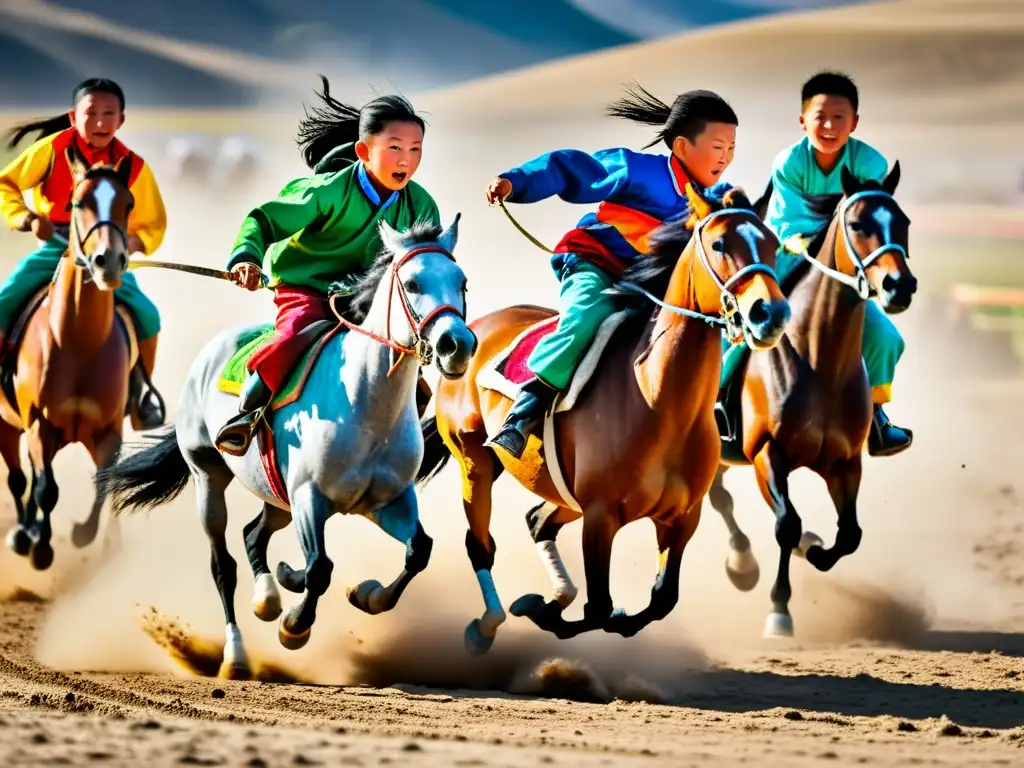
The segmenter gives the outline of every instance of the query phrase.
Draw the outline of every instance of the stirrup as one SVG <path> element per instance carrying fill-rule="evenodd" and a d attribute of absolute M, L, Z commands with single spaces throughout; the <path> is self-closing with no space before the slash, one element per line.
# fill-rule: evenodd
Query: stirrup
<path fill-rule="evenodd" d="M 249 411 L 238 414 L 231 418 L 219 431 L 214 441 L 217 449 L 226 454 L 238 457 L 244 456 L 248 451 L 258 428 L 263 420 L 267 406 L 263 406 L 254 411 Z"/>

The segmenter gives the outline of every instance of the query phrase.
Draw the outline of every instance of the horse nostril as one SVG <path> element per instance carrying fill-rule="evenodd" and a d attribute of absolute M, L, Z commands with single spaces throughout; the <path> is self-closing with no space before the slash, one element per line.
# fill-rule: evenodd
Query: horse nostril
<path fill-rule="evenodd" d="M 120 258 L 120 262 L 122 269 L 127 269 L 128 264 L 128 260 L 127 255 L 121 254 Z"/>
<path fill-rule="evenodd" d="M 455 353 L 458 347 L 457 343 L 451 333 L 447 333 L 442 334 L 437 343 L 436 348 L 437 353 L 442 356 L 447 357 Z"/>
<path fill-rule="evenodd" d="M 105 256 L 103 254 L 99 254 L 94 257 L 94 262 L 95 266 L 99 268 L 103 268 L 106 262 Z"/>
<path fill-rule="evenodd" d="M 474 333 L 472 336 L 472 346 L 470 354 L 471 356 L 475 355 L 478 349 L 479 345 L 479 340 Z"/>
<path fill-rule="evenodd" d="M 759 325 L 767 322 L 770 316 L 766 303 L 763 299 L 759 298 L 752 303 L 748 312 L 748 320 L 755 325 Z"/>

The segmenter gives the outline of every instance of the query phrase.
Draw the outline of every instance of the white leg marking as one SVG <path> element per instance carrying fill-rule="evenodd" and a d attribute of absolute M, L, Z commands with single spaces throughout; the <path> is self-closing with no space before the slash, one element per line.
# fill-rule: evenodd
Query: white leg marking
<path fill-rule="evenodd" d="M 273 621 L 281 614 L 282 604 L 280 594 L 273 576 L 267 572 L 256 577 L 253 604 L 253 609 L 256 616 L 266 621 Z"/>
<path fill-rule="evenodd" d="M 480 630 L 486 637 L 493 637 L 499 625 L 506 621 L 506 615 L 499 599 L 490 570 L 480 569 L 476 574 L 485 605 L 485 610 L 480 622 Z"/>
<path fill-rule="evenodd" d="M 223 666 L 239 666 L 248 668 L 248 660 L 244 648 L 240 631 L 237 625 L 233 623 L 229 623 L 226 627 L 225 643 L 223 657 Z"/>
<path fill-rule="evenodd" d="M 739 575 L 744 575 L 750 573 L 759 569 L 758 563 L 750 548 L 742 552 L 732 549 L 731 548 L 727 560 L 727 567 L 730 571 Z"/>
<path fill-rule="evenodd" d="M 568 607 L 576 598 L 578 591 L 571 579 L 557 549 L 556 541 L 548 541 L 537 542 L 538 554 L 547 571 L 553 587 L 553 598 L 564 607 Z"/>

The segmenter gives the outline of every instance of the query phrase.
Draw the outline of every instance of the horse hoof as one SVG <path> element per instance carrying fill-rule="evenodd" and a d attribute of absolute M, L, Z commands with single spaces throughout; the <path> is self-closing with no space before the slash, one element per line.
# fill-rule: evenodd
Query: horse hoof
<path fill-rule="evenodd" d="M 383 586 L 380 582 L 371 579 L 363 581 L 356 587 L 347 589 L 347 596 L 350 603 L 355 607 L 371 615 L 376 615 L 386 610 L 385 600 L 386 594 Z"/>
<path fill-rule="evenodd" d="M 73 526 L 71 538 L 73 545 L 77 548 L 83 548 L 89 546 L 95 539 L 98 532 L 97 526 L 93 525 L 88 525 L 76 524 Z"/>
<path fill-rule="evenodd" d="M 294 593 L 301 594 L 305 591 L 306 585 L 305 570 L 295 570 L 291 566 L 284 562 L 279 562 L 276 572 L 276 577 L 281 586 Z"/>
<path fill-rule="evenodd" d="M 765 622 L 764 631 L 764 637 L 772 639 L 781 638 L 792 638 L 794 633 L 793 621 L 791 615 L 775 612 L 771 612 L 768 616 Z"/>
<path fill-rule="evenodd" d="M 494 636 L 488 637 L 481 632 L 481 623 L 479 619 L 475 619 L 466 627 L 464 638 L 465 644 L 465 648 L 468 654 L 474 656 L 480 656 L 488 652 L 492 646 L 495 638 Z"/>
<path fill-rule="evenodd" d="M 8 548 L 17 555 L 23 557 L 27 556 L 30 552 L 32 548 L 32 539 L 24 528 L 17 526 L 9 531 L 5 541 Z"/>
<path fill-rule="evenodd" d="M 728 577 L 734 587 L 743 592 L 751 591 L 757 584 L 759 580 L 759 564 L 749 548 L 743 551 L 731 550 L 726 560 L 725 567 Z"/>
<path fill-rule="evenodd" d="M 252 673 L 249 667 L 244 663 L 237 662 L 233 663 L 222 663 L 219 669 L 217 677 L 220 679 L 246 681 L 252 679 Z"/>
<path fill-rule="evenodd" d="M 514 601 L 508 611 L 513 615 L 519 617 L 530 617 L 539 614 L 543 609 L 545 605 L 545 600 L 540 594 L 529 594 L 521 597 Z"/>
<path fill-rule="evenodd" d="M 793 554 L 799 557 L 806 559 L 808 549 L 815 546 L 820 548 L 824 548 L 824 542 L 818 535 L 810 531 L 804 531 L 801 536 L 798 546 L 793 550 Z"/>
<path fill-rule="evenodd" d="M 272 576 L 265 572 L 257 578 L 255 592 L 253 599 L 253 610 L 256 617 L 265 622 L 275 621 L 280 615 L 283 609 L 281 598 Z"/>
<path fill-rule="evenodd" d="M 34 569 L 41 571 L 45 571 L 52 565 L 54 558 L 54 551 L 49 543 L 41 543 L 32 548 L 31 553 L 31 562 Z"/>
<path fill-rule="evenodd" d="M 299 650 L 307 644 L 311 635 L 311 628 L 302 633 L 296 635 L 287 630 L 283 621 L 279 625 L 279 641 L 282 646 L 288 650 Z"/>

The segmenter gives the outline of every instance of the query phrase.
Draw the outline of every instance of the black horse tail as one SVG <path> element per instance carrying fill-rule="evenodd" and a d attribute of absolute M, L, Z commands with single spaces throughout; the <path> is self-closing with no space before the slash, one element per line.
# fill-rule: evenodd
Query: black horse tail
<path fill-rule="evenodd" d="M 100 470 L 97 474 L 97 486 L 108 494 L 115 514 L 137 512 L 169 502 L 178 496 L 186 487 L 191 474 L 177 441 L 176 428 L 172 426 L 158 442 L 128 456 L 107 469 Z"/>
<path fill-rule="evenodd" d="M 421 430 L 424 441 L 424 454 L 416 479 L 416 486 L 423 486 L 440 473 L 453 455 L 437 430 L 436 416 L 432 415 L 424 417 L 421 421 Z"/>

